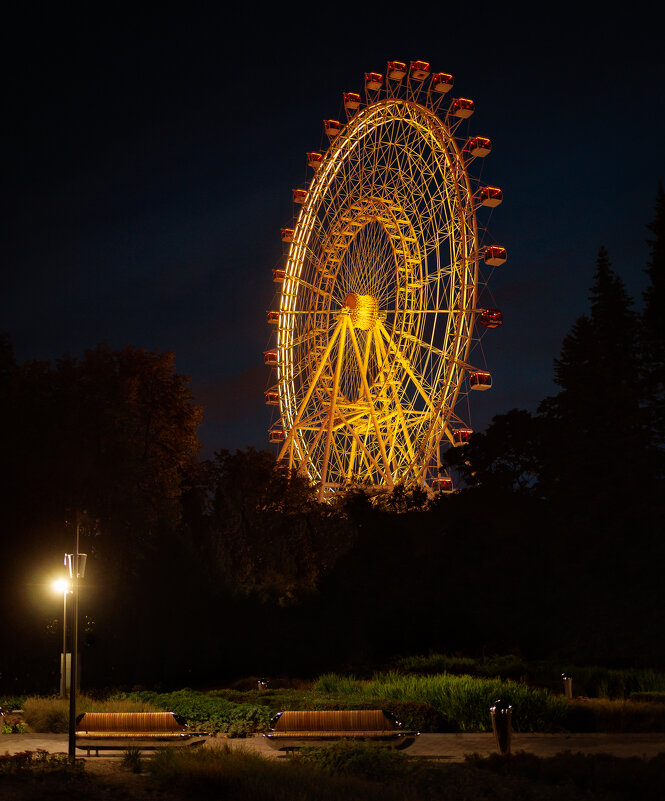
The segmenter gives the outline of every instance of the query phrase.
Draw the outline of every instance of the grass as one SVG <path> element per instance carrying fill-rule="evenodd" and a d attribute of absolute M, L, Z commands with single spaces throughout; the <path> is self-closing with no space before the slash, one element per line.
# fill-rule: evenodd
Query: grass
<path fill-rule="evenodd" d="M 30 696 L 25 699 L 23 706 L 23 719 L 31 731 L 36 732 L 64 733 L 68 732 L 69 718 L 69 700 L 55 697 L 46 697 Z M 145 701 L 125 698 L 111 698 L 107 700 L 98 700 L 80 694 L 77 698 L 77 713 L 90 712 L 128 712 L 159 711 L 157 707 Z"/>
<path fill-rule="evenodd" d="M 495 656 L 476 659 L 468 657 L 458 657 L 441 654 L 402 657 L 394 661 L 394 671 L 405 674 L 432 675 L 446 673 L 456 675 L 464 674 L 484 678 L 494 678 L 520 680 L 535 684 L 544 683 L 561 688 L 561 673 L 573 676 L 573 684 L 576 694 L 585 696 L 624 699 L 636 692 L 665 692 L 665 672 L 644 668 L 615 669 L 598 666 L 581 666 L 568 663 L 555 664 L 551 663 L 529 662 L 512 655 Z"/>
<path fill-rule="evenodd" d="M 223 745 L 218 747 L 202 749 L 171 749 L 157 752 L 150 762 L 148 769 L 164 786 L 181 793 L 185 798 L 210 799 L 224 798 L 228 801 L 335 801 L 346 798 L 356 801 L 399 801 L 403 796 L 392 787 L 353 776 L 327 775 L 317 766 L 294 760 L 279 762 Z"/>
<path fill-rule="evenodd" d="M 148 691 L 114 695 L 104 701 L 82 696 L 77 706 L 79 711 L 146 711 L 164 709 L 182 715 L 193 729 L 236 736 L 244 736 L 268 729 L 271 717 L 278 711 L 288 709 L 346 709 L 381 708 L 393 714 L 406 728 L 425 732 L 464 732 L 487 731 L 491 729 L 490 708 L 499 697 L 513 706 L 513 726 L 516 731 L 665 732 L 665 694 L 656 690 L 630 690 L 634 687 L 659 687 L 663 674 L 653 671 L 610 671 L 598 668 L 585 668 L 573 682 L 578 689 L 582 680 L 618 698 L 587 699 L 568 702 L 561 694 L 526 682 L 492 676 L 473 676 L 466 673 L 406 673 L 395 670 L 363 680 L 331 673 L 320 676 L 315 682 L 295 688 L 257 688 L 256 680 L 248 684 L 251 689 L 234 688 L 200 692 L 188 688 L 167 694 Z M 27 697 L 24 702 L 24 721 L 32 731 L 67 732 L 69 701 L 53 698 Z M 519 673 L 527 664 L 513 657 L 495 657 L 488 661 L 436 656 L 402 660 L 401 666 L 471 668 L 489 673 Z M 624 694 L 630 691 L 634 700 L 624 701 Z"/>
<path fill-rule="evenodd" d="M 448 764 L 408 758 L 402 753 L 357 743 L 308 749 L 294 759 L 275 760 L 225 745 L 199 749 L 164 749 L 145 762 L 147 772 L 127 783 L 86 773 L 81 759 L 72 764 L 65 755 L 50 755 L 42 751 L 0 756 L 0 785 L 2 796 L 17 801 L 86 801 L 102 797 L 122 801 L 166 795 L 172 801 L 219 801 L 336 801 L 347 798 L 356 801 L 510 801 L 661 801 L 665 796 L 665 753 L 650 760 L 564 753 L 545 759 L 522 753 L 509 757 L 470 757 L 463 763 Z"/>
<path fill-rule="evenodd" d="M 156 753 L 148 768 L 161 784 L 176 793 L 175 797 L 237 801 L 324 801 L 348 798 L 358 801 L 381 799 L 389 801 L 484 801 L 489 798 L 499 801 L 633 801 L 661 801 L 665 794 L 665 755 L 649 760 L 612 758 L 602 755 L 561 754 L 546 760 L 522 753 L 511 757 L 471 758 L 460 764 L 444 764 L 415 760 L 360 744 L 337 744 L 331 747 L 309 749 L 302 755 L 287 761 L 267 760 L 257 755 L 226 747 L 198 750 L 176 749 Z"/>
<path fill-rule="evenodd" d="M 544 731 L 561 729 L 565 724 L 566 704 L 563 698 L 552 695 L 545 690 L 533 688 L 516 682 L 444 674 L 435 676 L 402 675 L 395 672 L 385 674 L 378 674 L 368 681 L 356 681 L 330 674 L 323 676 L 314 684 L 313 689 L 341 695 L 348 694 L 366 703 L 378 704 L 416 702 L 426 705 L 437 713 L 445 723 L 445 730 L 463 731 L 486 731 L 491 729 L 490 708 L 498 697 L 513 705 L 513 725 L 517 731 Z"/>
<path fill-rule="evenodd" d="M 135 773 L 141 773 L 143 768 L 143 764 L 140 747 L 130 746 L 123 751 L 121 763 L 124 768 Z"/>

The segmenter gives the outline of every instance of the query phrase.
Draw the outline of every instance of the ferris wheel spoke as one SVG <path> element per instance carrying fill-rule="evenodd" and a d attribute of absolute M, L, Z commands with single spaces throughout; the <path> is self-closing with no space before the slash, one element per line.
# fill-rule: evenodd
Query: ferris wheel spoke
<path fill-rule="evenodd" d="M 326 438 L 322 460 L 321 477 L 320 500 L 322 500 L 324 491 L 326 485 L 331 442 L 333 421 L 337 398 L 342 365 L 343 361 L 344 345 L 348 324 L 346 315 L 341 315 L 339 329 L 339 341 L 334 378 L 333 391 L 328 417 Z"/>
<path fill-rule="evenodd" d="M 352 325 L 349 325 L 349 332 L 355 355 L 357 362 L 360 367 L 360 377 L 363 390 L 368 406 L 376 434 L 377 442 L 386 471 L 386 480 L 389 486 L 392 486 L 393 481 L 387 456 L 384 441 L 377 421 L 373 403 L 366 376 L 362 369 L 362 359 Z"/>
<path fill-rule="evenodd" d="M 377 324 L 380 332 L 383 336 L 388 346 L 388 349 L 393 352 L 402 367 L 413 383 L 415 387 L 430 410 L 434 412 L 434 407 L 430 398 L 430 394 L 425 391 L 420 380 L 416 376 L 411 366 L 410 362 L 402 353 L 392 339 L 379 319 Z"/>

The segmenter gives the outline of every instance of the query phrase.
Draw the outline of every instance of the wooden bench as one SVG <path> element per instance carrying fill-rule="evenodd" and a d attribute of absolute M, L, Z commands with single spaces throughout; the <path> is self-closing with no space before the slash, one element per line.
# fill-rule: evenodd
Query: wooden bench
<path fill-rule="evenodd" d="M 337 710 L 335 711 L 283 711 L 274 716 L 271 721 L 271 730 L 264 735 L 271 747 L 280 750 L 289 751 L 299 747 L 344 739 L 353 740 L 370 740 L 391 747 L 402 749 L 412 744 L 420 732 L 404 731 L 400 723 L 391 715 L 381 710 Z"/>
<path fill-rule="evenodd" d="M 129 747 L 137 747 L 141 749 L 152 749 L 164 747 L 168 745 L 195 745 L 203 742 L 208 733 L 190 731 L 185 719 L 173 712 L 137 712 L 103 713 L 88 712 L 77 716 L 75 736 L 77 748 L 86 750 L 88 757 L 93 749 L 98 757 L 100 749 L 125 749 Z"/>

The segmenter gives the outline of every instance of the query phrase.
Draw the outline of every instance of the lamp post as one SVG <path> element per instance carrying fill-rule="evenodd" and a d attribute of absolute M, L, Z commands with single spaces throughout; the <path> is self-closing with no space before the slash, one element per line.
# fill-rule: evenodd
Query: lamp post
<path fill-rule="evenodd" d="M 75 760 L 76 697 L 77 689 L 78 632 L 79 581 L 84 577 L 87 555 L 79 553 L 80 523 L 80 513 L 76 513 L 76 546 L 75 553 L 65 555 L 65 562 L 69 567 L 69 571 L 73 584 L 74 616 L 73 614 L 70 684 L 68 755 L 71 761 Z"/>
<path fill-rule="evenodd" d="M 62 592 L 63 596 L 63 633 L 61 663 L 60 698 L 66 698 L 66 671 L 67 639 L 67 594 L 71 592 L 70 582 L 65 579 L 60 579 L 54 582 L 53 586 L 56 592 Z"/>

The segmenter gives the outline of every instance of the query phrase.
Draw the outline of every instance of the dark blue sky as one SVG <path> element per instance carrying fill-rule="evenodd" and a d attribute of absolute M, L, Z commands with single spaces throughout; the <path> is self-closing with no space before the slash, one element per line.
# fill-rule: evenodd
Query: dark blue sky
<path fill-rule="evenodd" d="M 11 334 L 18 359 L 54 359 L 66 352 L 76 355 L 102 341 L 175 352 L 177 369 L 191 377 L 194 394 L 205 406 L 204 451 L 266 444 L 270 414 L 262 399 L 268 376 L 262 358 L 270 336 L 264 317 L 274 298 L 271 272 L 282 252 L 278 229 L 292 220 L 291 188 L 308 180 L 304 152 L 325 147 L 321 120 L 342 115 L 342 91 L 361 91 L 364 71 L 384 71 L 386 60 L 424 59 L 455 76 L 455 93 L 475 99 L 477 112 L 468 122 L 468 132 L 491 136 L 495 148 L 482 167 L 484 181 L 502 186 L 505 200 L 488 221 L 491 238 L 509 248 L 509 262 L 494 273 L 490 286 L 494 303 L 504 311 L 505 325 L 484 337 L 482 347 L 494 380 L 494 391 L 472 398 L 471 423 L 481 430 L 494 415 L 516 407 L 532 408 L 552 390 L 552 363 L 574 319 L 585 310 L 598 247 L 604 245 L 639 309 L 647 254 L 645 225 L 652 219 L 658 180 L 665 178 L 663 14 L 638 1 L 611 13 L 608 4 L 461 4 L 406 3 L 398 15 L 385 4 L 362 6 L 327 5 L 304 12 L 282 6 L 221 11 L 212 4 L 190 4 L 180 15 L 171 11 L 122 13 L 109 5 L 107 18 L 26 9 L 5 31 L 6 116 L 4 153 L 7 177 L 0 327 Z"/>

